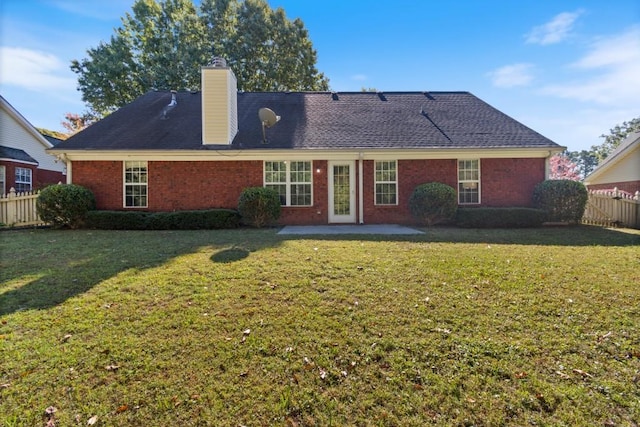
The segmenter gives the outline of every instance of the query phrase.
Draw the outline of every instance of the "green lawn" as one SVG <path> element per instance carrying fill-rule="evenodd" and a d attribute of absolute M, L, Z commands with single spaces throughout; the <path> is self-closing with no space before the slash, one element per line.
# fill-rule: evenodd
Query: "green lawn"
<path fill-rule="evenodd" d="M 640 231 L 581 227 L 527 230 L 487 230 L 429 229 L 424 236 L 335 236 L 325 238 L 281 237 L 273 230 L 135 232 L 30 230 L 0 232 L 0 419 L 4 426 L 44 426 L 49 418 L 57 426 L 328 426 L 419 426 L 430 425 L 481 426 L 637 426 L 640 422 Z M 56 407 L 53 417 L 45 416 L 45 408 Z"/>

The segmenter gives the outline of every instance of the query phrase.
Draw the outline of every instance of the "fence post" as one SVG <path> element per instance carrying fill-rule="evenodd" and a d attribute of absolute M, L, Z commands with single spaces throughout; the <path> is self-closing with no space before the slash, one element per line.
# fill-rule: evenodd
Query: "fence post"
<path fill-rule="evenodd" d="M 15 199 L 16 197 L 16 193 L 15 188 L 11 187 L 9 193 L 7 197 L 8 200 L 7 205 L 7 225 L 11 226 L 17 222 L 17 210 L 16 208 L 17 204 Z"/>

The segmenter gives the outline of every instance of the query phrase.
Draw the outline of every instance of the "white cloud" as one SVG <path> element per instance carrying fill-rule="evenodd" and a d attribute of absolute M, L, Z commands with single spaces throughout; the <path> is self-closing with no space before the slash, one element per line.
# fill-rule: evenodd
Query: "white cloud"
<path fill-rule="evenodd" d="M 534 44 L 546 45 L 558 43 L 567 38 L 576 20 L 583 13 L 582 9 L 575 12 L 564 12 L 557 15 L 550 21 L 542 25 L 534 27 L 531 32 L 527 34 L 526 42 Z"/>
<path fill-rule="evenodd" d="M 570 68 L 578 72 L 578 78 L 565 84 L 548 85 L 542 89 L 542 93 L 570 99 L 574 99 L 585 102 L 593 102 L 608 105 L 631 103 L 635 105 L 640 97 L 640 26 L 635 26 L 617 35 L 596 40 L 591 46 L 589 51 L 578 61 L 570 65 Z"/>
<path fill-rule="evenodd" d="M 507 65 L 497 69 L 487 74 L 491 79 L 494 86 L 504 88 L 508 88 L 520 86 L 525 86 L 531 83 L 533 79 L 533 72 L 532 74 L 533 65 L 526 63 L 519 63 L 517 64 Z"/>
<path fill-rule="evenodd" d="M 46 52 L 16 47 L 0 46 L 0 75 L 2 79 L 2 85 L 12 85 L 35 91 L 45 90 L 50 91 L 66 91 L 75 89 L 76 81 L 71 74 L 67 64 L 54 55 Z"/>

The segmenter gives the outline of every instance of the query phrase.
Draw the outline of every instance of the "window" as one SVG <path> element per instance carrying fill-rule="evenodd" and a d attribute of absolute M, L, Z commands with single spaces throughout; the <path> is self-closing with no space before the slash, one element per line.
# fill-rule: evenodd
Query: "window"
<path fill-rule="evenodd" d="M 124 165 L 124 203 L 125 207 L 147 207 L 147 161 L 126 161 Z"/>
<path fill-rule="evenodd" d="M 458 160 L 458 199 L 460 204 L 476 204 L 480 203 L 480 181 L 479 160 Z"/>
<path fill-rule="evenodd" d="M 375 205 L 397 205 L 397 161 L 377 161 L 375 164 Z"/>
<path fill-rule="evenodd" d="M 28 192 L 32 190 L 32 170 L 27 168 L 15 167 L 15 187 L 16 192 Z"/>
<path fill-rule="evenodd" d="M 283 161 L 266 161 L 264 164 L 264 187 L 273 189 L 279 194 L 281 205 L 286 206 L 312 206 L 312 166 L 310 161 L 295 161 L 291 162 Z"/>
<path fill-rule="evenodd" d="M 6 191 L 6 183 L 5 170 L 5 166 L 0 166 L 0 196 L 5 195 Z"/>

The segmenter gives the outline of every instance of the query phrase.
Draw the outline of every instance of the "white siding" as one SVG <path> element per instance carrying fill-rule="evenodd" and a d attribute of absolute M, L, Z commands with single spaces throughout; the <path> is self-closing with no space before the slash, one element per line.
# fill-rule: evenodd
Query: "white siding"
<path fill-rule="evenodd" d="M 49 146 L 44 144 L 37 136 L 38 134 L 36 129 L 32 127 L 27 127 L 12 115 L 3 104 L 0 110 L 0 145 L 23 150 L 39 163 L 38 169 L 44 169 L 53 171 L 64 172 L 65 166 L 63 162 L 57 161 L 54 156 L 44 152 Z"/>

